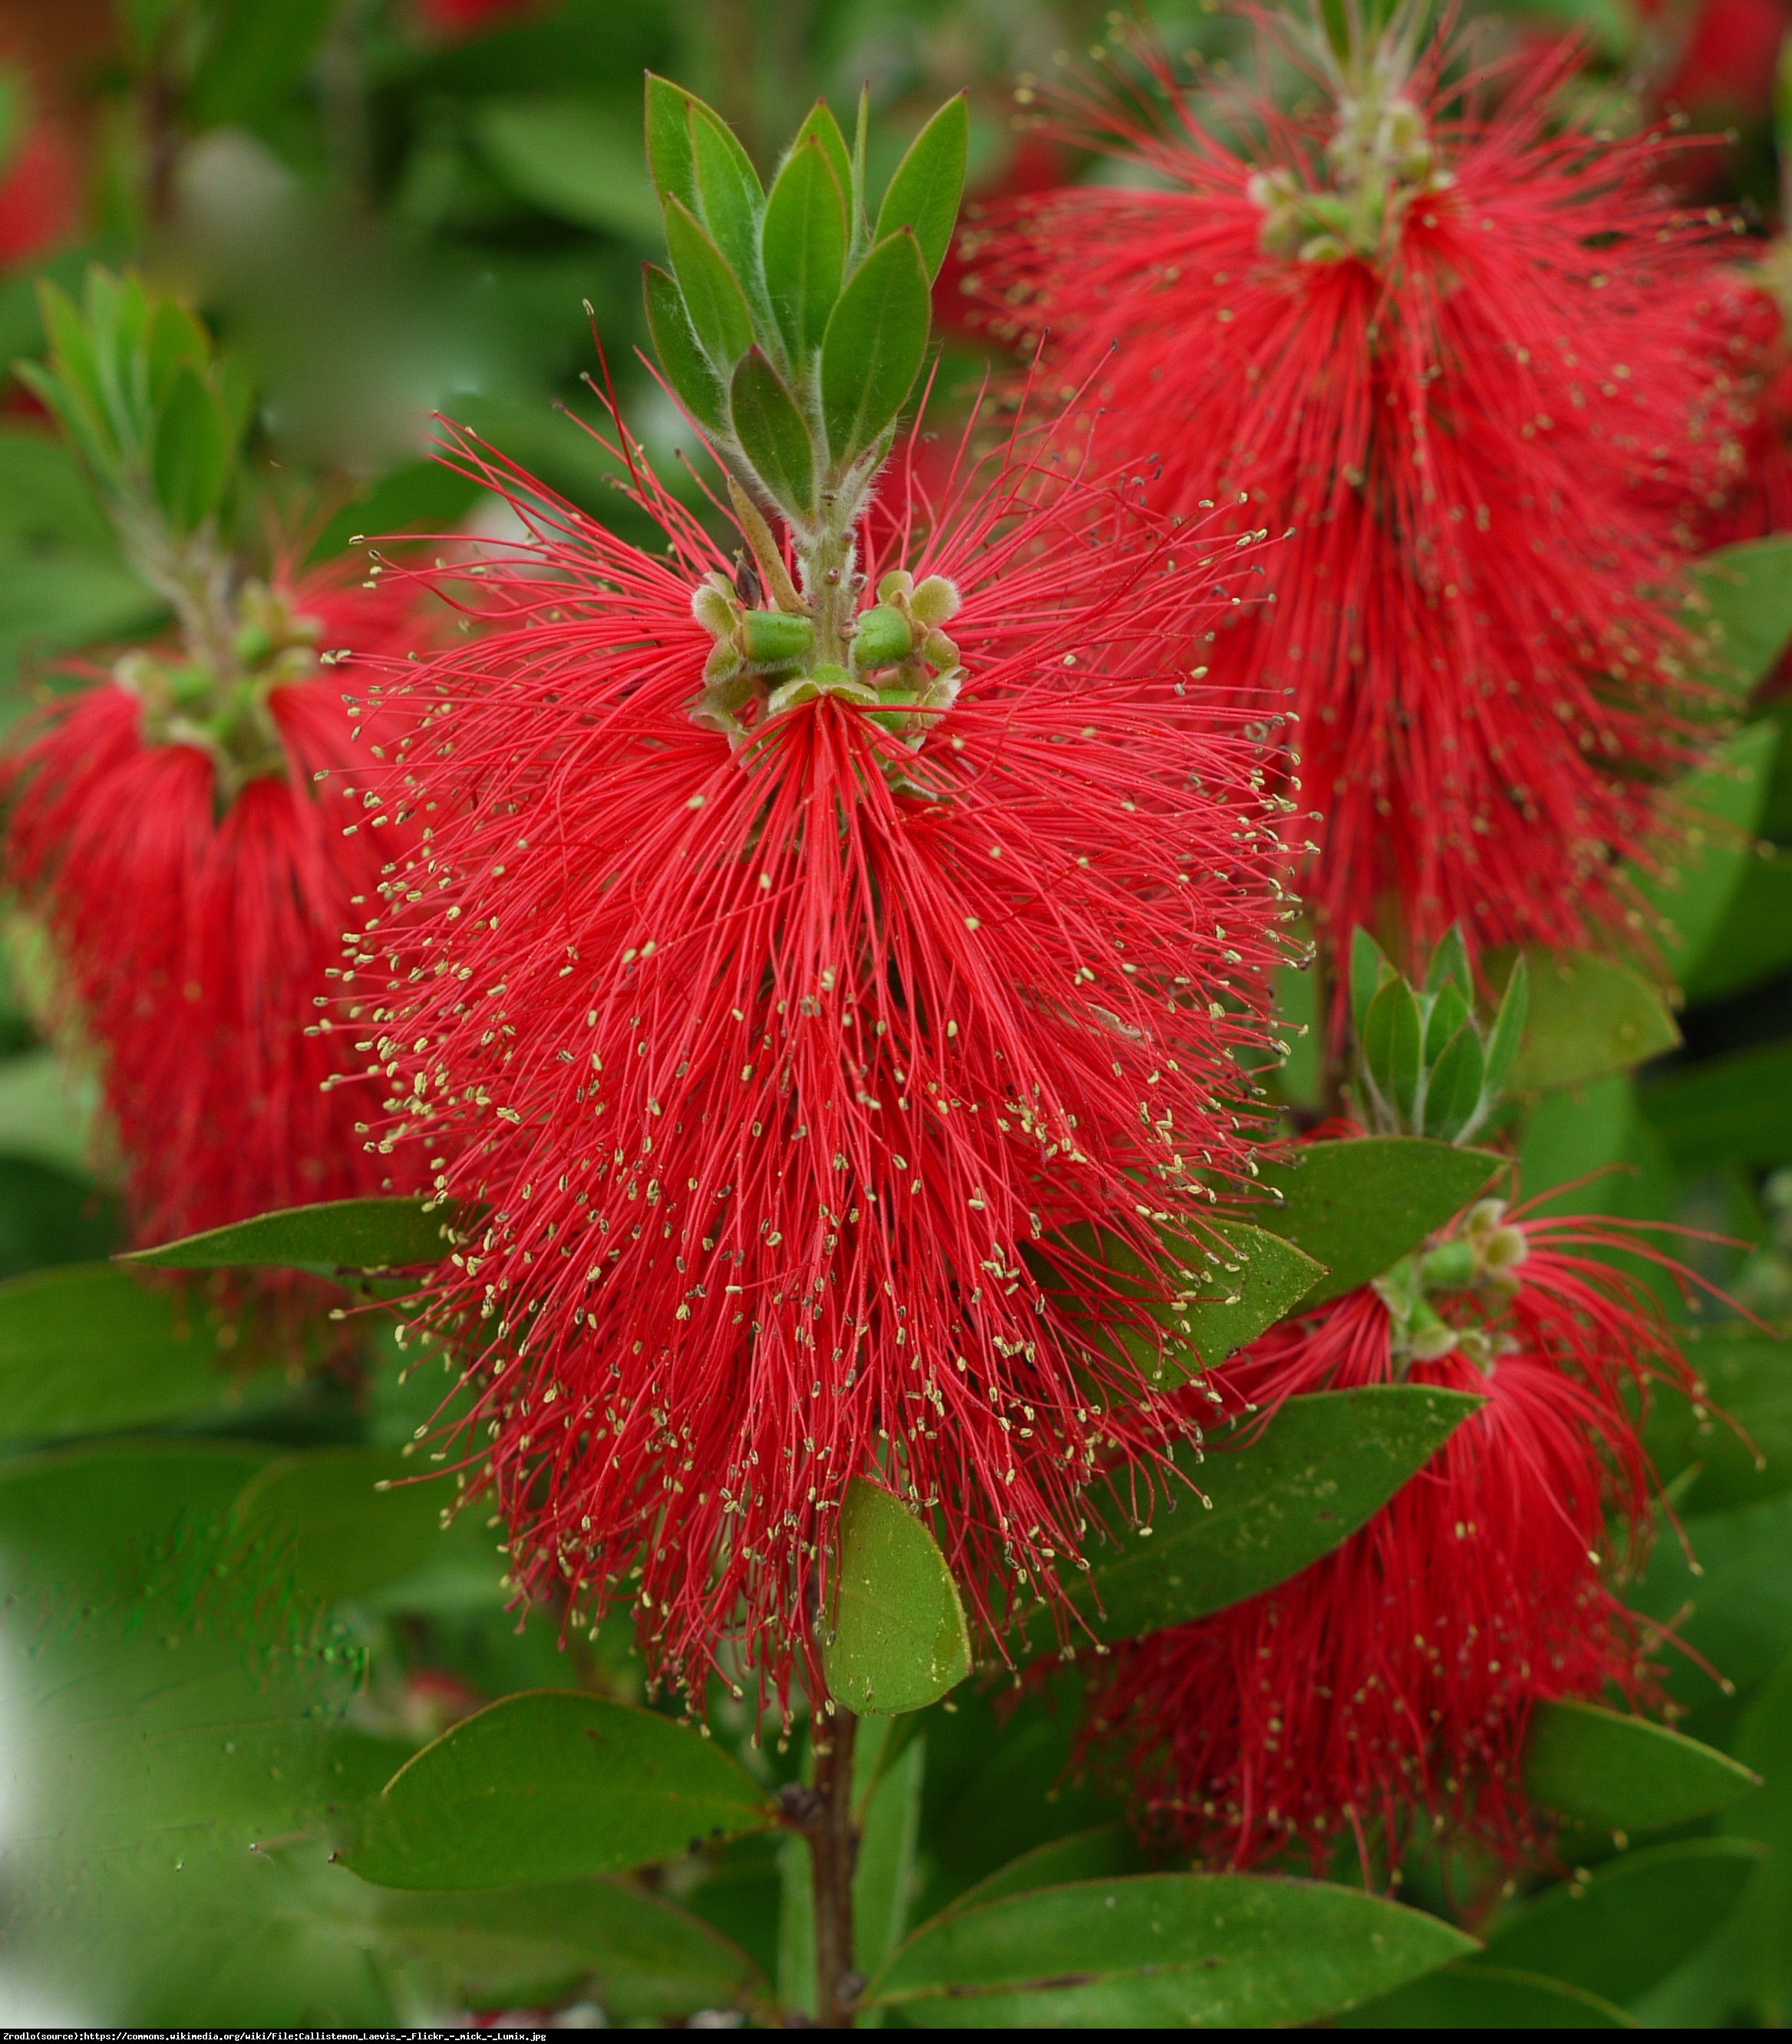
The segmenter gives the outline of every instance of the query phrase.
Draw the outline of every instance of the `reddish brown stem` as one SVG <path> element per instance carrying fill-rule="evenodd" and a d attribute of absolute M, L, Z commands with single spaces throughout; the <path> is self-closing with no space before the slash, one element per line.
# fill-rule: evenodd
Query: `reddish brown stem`
<path fill-rule="evenodd" d="M 853 2004 L 861 1984 L 853 1967 L 853 1878 L 858 1842 L 852 1810 L 853 1760 L 856 1718 L 836 1704 L 829 1716 L 817 1716 L 815 1729 L 814 1791 L 818 1806 L 808 1832 L 812 1862 L 816 1986 L 816 2024 L 823 2027 L 850 2027 L 854 2026 Z"/>

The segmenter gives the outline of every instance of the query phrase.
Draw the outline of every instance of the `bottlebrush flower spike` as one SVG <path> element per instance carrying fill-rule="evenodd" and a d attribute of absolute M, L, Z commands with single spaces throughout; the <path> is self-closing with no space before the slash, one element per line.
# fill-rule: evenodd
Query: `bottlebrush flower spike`
<path fill-rule="evenodd" d="M 399 656 L 419 638 L 412 591 L 367 593 L 332 571 L 241 597 L 236 668 L 227 682 L 171 651 L 126 654 L 109 677 L 57 701 L 25 729 L 5 766 L 6 878 L 52 939 L 55 1020 L 98 1057 L 106 1108 L 122 1153 L 130 1228 L 139 1243 L 159 1243 L 277 1207 L 391 1189 L 395 1167 L 370 1151 L 365 1125 L 378 1097 L 366 1088 L 333 1090 L 354 1058 L 318 1004 L 331 992 L 356 898 L 375 897 L 383 852 L 363 835 L 344 836 L 358 769 L 338 652 Z"/>
<path fill-rule="evenodd" d="M 1271 566 L 1276 599 L 1222 636 L 1212 660 L 1216 682 L 1292 689 L 1305 799 L 1323 814 L 1322 847 L 1303 883 L 1310 905 L 1340 937 L 1364 924 L 1418 954 L 1457 920 L 1474 946 L 1530 942 L 1571 948 L 1626 911 L 1618 861 L 1644 855 L 1655 825 L 1650 789 L 1688 756 L 1675 587 L 1677 516 L 1689 486 L 1686 421 L 1700 374 L 1673 306 L 1704 256 L 1657 188 L 1665 166 L 1658 137 L 1601 141 L 1556 125 L 1551 105 L 1575 60 L 1568 45 L 1512 79 L 1494 112 L 1445 81 L 1447 38 L 1416 52 L 1418 15 L 1410 6 L 1361 57 L 1310 59 L 1323 109 L 1306 120 L 1253 102 L 1226 129 L 1211 125 L 1152 46 L 1140 53 L 1173 117 L 1159 121 L 1145 90 L 1066 100 L 1057 124 L 1080 140 L 1142 165 L 1168 190 L 1083 186 L 996 209 L 977 232 L 977 293 L 996 334 L 1045 340 L 1054 373 L 1103 411 L 1103 434 L 1156 478 L 1153 501 L 1186 513 L 1212 499 L 1234 528 L 1293 529 Z"/>
<path fill-rule="evenodd" d="M 1533 1836 L 1520 1767 L 1532 1708 L 1547 1698 L 1596 1699 L 1613 1689 L 1637 1706 L 1656 1694 L 1646 1630 L 1610 1587 L 1608 1514 L 1636 1560 L 1647 1537 L 1650 1478 L 1632 1403 L 1652 1377 L 1692 1384 L 1652 1301 L 1589 1251 L 1614 1245 L 1612 1224 L 1525 1217 L 1486 1200 L 1431 1251 L 1308 1318 L 1283 1324 L 1226 1368 L 1234 1395 L 1270 1409 L 1292 1394 L 1409 1381 L 1476 1393 L 1487 1400 L 1372 1521 L 1332 1553 L 1272 1593 L 1118 1649 L 1092 1707 L 1092 1748 L 1127 1755 L 1141 1818 L 1214 1861 L 1241 1866 L 1294 1849 L 1322 1865 L 1341 1833 L 1353 1833 L 1367 1869 L 1379 1843 L 1392 1864 L 1415 1816 L 1422 1812 L 1510 1855 Z"/>
<path fill-rule="evenodd" d="M 1253 1129 L 1234 1054 L 1266 1041 L 1262 992 L 1284 911 L 1266 730 L 1208 702 L 1175 647 L 1227 603 L 1234 553 L 1139 521 L 1112 488 L 1055 480 L 1016 449 L 989 474 L 958 467 L 939 503 L 904 471 L 809 594 L 842 591 L 839 606 L 763 613 L 761 592 L 795 603 L 791 566 L 743 496 L 737 564 L 643 471 L 637 498 L 667 536 L 662 552 L 629 545 L 460 435 L 455 458 L 514 503 L 533 536 L 482 568 L 481 636 L 411 673 L 420 723 L 392 803 L 424 837 L 387 882 L 401 922 L 371 936 L 356 972 L 387 982 L 376 1047 L 393 1089 L 394 1151 L 428 1145 L 441 1193 L 489 1213 L 423 1307 L 426 1322 L 462 1346 L 481 1385 L 472 1477 L 508 1520 L 512 1579 L 534 1593 L 562 1581 L 585 1612 L 633 1600 L 654 1671 L 695 1683 L 730 1635 L 780 1689 L 815 1650 L 838 1507 L 850 1479 L 870 1477 L 929 1514 L 966 1594 L 999 1620 L 1007 1583 L 1046 1593 L 1077 1550 L 1079 1486 L 1116 1442 L 1149 1455 L 1171 1414 L 1136 1365 L 1099 1353 L 1034 1281 L 1023 1251 L 1073 1220 L 1093 1221 L 1155 1257 L 1157 1228 L 1249 1170 Z M 1142 1340 L 1165 1339 L 1138 1305 Z"/>

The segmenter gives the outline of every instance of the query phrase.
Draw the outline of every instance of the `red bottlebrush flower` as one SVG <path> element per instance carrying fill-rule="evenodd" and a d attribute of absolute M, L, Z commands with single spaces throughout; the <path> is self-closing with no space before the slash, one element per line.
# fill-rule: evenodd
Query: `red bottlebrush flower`
<path fill-rule="evenodd" d="M 1717 271 L 1703 281 L 1691 309 L 1713 363 L 1712 383 L 1722 390 L 1733 425 L 1736 449 L 1732 471 L 1713 492 L 1699 527 L 1702 543 L 1711 548 L 1792 528 L 1792 349 L 1788 344 L 1782 295 L 1792 286 L 1792 246 L 1777 242 L 1757 263 Z"/>
<path fill-rule="evenodd" d="M 1678 504 L 1687 489 L 1685 423 L 1699 371 L 1675 306 L 1704 257 L 1660 196 L 1658 139 L 1600 143 L 1552 125 L 1550 99 L 1571 70 L 1571 50 L 1527 70 L 1491 113 L 1451 95 L 1441 44 L 1404 74 L 1399 52 L 1353 86 L 1330 76 L 1324 114 L 1290 121 L 1266 106 L 1241 110 L 1268 136 L 1260 147 L 1233 140 L 1180 95 L 1168 130 L 1114 102 L 1073 102 L 1063 117 L 1094 144 L 1130 157 L 1171 189 L 1078 188 L 996 211 L 984 226 L 977 292 L 995 332 L 1045 339 L 1054 368 L 1103 410 L 1103 433 L 1156 478 L 1153 501 L 1185 513 L 1214 500 L 1235 529 L 1293 530 L 1270 564 L 1276 599 L 1222 636 L 1212 658 L 1215 682 L 1289 690 L 1299 711 L 1303 799 L 1323 813 L 1322 851 L 1304 875 L 1308 903 L 1334 932 L 1368 924 L 1416 955 L 1457 921 L 1474 943 L 1576 946 L 1626 906 L 1617 862 L 1640 853 L 1655 828 L 1650 787 L 1688 756 L 1674 674 L 1683 636 L 1661 594 L 1675 582 Z M 1148 51 L 1160 86 L 1176 94 L 1166 60 Z"/>
<path fill-rule="evenodd" d="M 1410 1381 L 1476 1394 L 1487 1401 L 1367 1526 L 1285 1585 L 1209 1618 L 1119 1648 L 1092 1707 L 1091 1746 L 1127 1752 L 1142 1819 L 1174 1835 L 1210 1860 L 1244 1865 L 1294 1847 L 1322 1863 L 1341 1832 L 1353 1832 L 1367 1866 L 1377 1835 L 1395 1857 L 1413 1815 L 1425 1812 L 1509 1854 L 1531 1836 L 1520 1762 L 1532 1707 L 1547 1698 L 1596 1699 L 1614 1688 L 1637 1704 L 1655 1693 L 1641 1628 L 1608 1584 L 1607 1514 L 1628 1527 L 1633 1558 L 1646 1537 L 1650 1474 L 1629 1399 L 1652 1377 L 1691 1382 L 1652 1301 L 1587 1251 L 1611 1247 L 1614 1231 L 1576 1220 L 1509 1219 L 1489 1201 L 1437 1252 L 1433 1307 L 1410 1268 L 1273 1331 L 1227 1368 L 1234 1393 L 1269 1409 L 1295 1393 Z"/>
<path fill-rule="evenodd" d="M 1792 29 L 1792 9 L 1785 0 L 1700 0 L 1672 75 L 1658 94 L 1661 102 L 1710 114 L 1764 120 L 1771 106 L 1775 74 L 1782 42 Z"/>
<path fill-rule="evenodd" d="M 412 0 L 416 14 L 427 29 L 442 37 L 459 37 L 479 34 L 510 17 L 539 8 L 541 0 Z"/>
<path fill-rule="evenodd" d="M 901 477 L 843 568 L 911 611 L 927 650 L 906 709 L 835 667 L 781 684 L 750 726 L 734 724 L 703 680 L 729 601 L 714 543 L 647 476 L 639 491 L 669 546 L 643 553 L 462 440 L 459 457 L 511 498 L 535 540 L 485 567 L 485 632 L 418 671 L 403 790 L 429 840 L 389 885 L 413 920 L 396 933 L 380 1049 L 408 1141 L 461 1144 L 436 1185 L 489 1212 L 425 1312 L 473 1357 L 478 1469 L 508 1520 L 513 1578 L 536 1592 L 562 1577 L 583 1611 L 636 1597 L 654 1670 L 690 1684 L 731 1635 L 779 1690 L 814 1649 L 838 1510 L 849 1481 L 865 1476 L 928 1508 L 966 1593 L 996 1617 L 1005 1577 L 1044 1589 L 1077 1543 L 1077 1489 L 1116 1436 L 1153 1453 L 1171 1414 L 1136 1365 L 1098 1354 L 1036 1282 L 1023 1251 L 1076 1220 L 1150 1250 L 1156 1227 L 1247 1166 L 1251 1134 L 1233 1053 L 1265 1040 L 1262 988 L 1282 910 L 1264 731 L 1205 702 L 1161 633 L 1214 617 L 1226 599 L 1195 532 L 1158 534 L 1094 482 L 1052 486 L 1025 461 L 937 505 Z M 1184 547 L 1209 573 L 1166 574 Z"/>
<path fill-rule="evenodd" d="M 71 236 L 79 222 L 78 171 L 72 149 L 61 129 L 45 118 L 35 121 L 0 180 L 0 267 L 24 264 Z"/>
<path fill-rule="evenodd" d="M 230 731 L 200 729 L 201 709 L 182 694 L 205 678 L 148 655 L 127 655 L 111 677 L 58 701 L 27 730 L 7 763 L 7 877 L 52 939 L 59 1022 L 98 1056 L 106 1111 L 122 1154 L 130 1226 L 138 1243 L 163 1241 L 284 1205 L 381 1192 L 393 1183 L 393 1166 L 370 1153 L 365 1128 L 372 1096 L 332 1089 L 353 1060 L 344 1038 L 320 1012 L 361 899 L 374 897 L 382 868 L 379 847 L 343 832 L 357 769 L 340 666 L 320 670 L 313 651 L 394 656 L 416 639 L 413 613 L 330 572 L 308 578 L 264 604 L 268 655 L 272 685 Z"/>

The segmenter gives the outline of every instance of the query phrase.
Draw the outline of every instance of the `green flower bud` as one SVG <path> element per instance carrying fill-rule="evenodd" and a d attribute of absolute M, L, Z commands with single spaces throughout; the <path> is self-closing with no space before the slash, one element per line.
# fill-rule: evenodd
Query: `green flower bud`
<path fill-rule="evenodd" d="M 942 575 L 928 576 L 914 590 L 909 608 L 915 621 L 924 626 L 936 627 L 947 623 L 960 608 L 961 600 L 955 585 Z"/>
<path fill-rule="evenodd" d="M 907 658 L 913 649 L 913 635 L 909 622 L 896 607 L 882 604 L 861 614 L 852 647 L 854 666 L 861 669 L 892 665 Z"/>
<path fill-rule="evenodd" d="M 739 642 L 749 660 L 768 665 L 781 665 L 805 660 L 814 648 L 814 628 L 811 619 L 781 612 L 754 611 L 744 613 L 740 620 Z"/>

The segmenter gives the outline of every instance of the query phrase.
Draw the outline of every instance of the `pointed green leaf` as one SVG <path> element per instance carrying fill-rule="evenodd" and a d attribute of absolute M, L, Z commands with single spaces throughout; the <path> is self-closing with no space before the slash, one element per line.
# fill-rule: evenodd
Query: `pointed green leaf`
<path fill-rule="evenodd" d="M 809 430 L 790 393 L 765 355 L 756 347 L 750 349 L 735 371 L 731 393 L 731 414 L 735 436 L 777 505 L 792 518 L 800 521 L 812 517 L 815 507 L 815 465 Z"/>
<path fill-rule="evenodd" d="M 1459 1961 L 1337 2018 L 1337 2027 L 1371 2028 L 1495 2029 L 1637 2027 L 1624 2011 L 1595 1996 L 1537 1975 Z"/>
<path fill-rule="evenodd" d="M 1792 536 L 1776 535 L 1720 549 L 1696 563 L 1694 572 L 1708 607 L 1706 619 L 1713 638 L 1710 671 L 1741 702 L 1775 667 L 1792 634 Z"/>
<path fill-rule="evenodd" d="M 666 202 L 666 219 L 667 244 L 677 280 L 693 330 L 708 358 L 719 370 L 730 371 L 753 342 L 753 325 L 748 303 L 739 279 L 696 219 L 675 198 Z"/>
<path fill-rule="evenodd" d="M 1023 1852 L 955 1897 L 949 1906 L 954 1910 L 973 1908 L 1012 1895 L 1076 1882 L 1110 1879 L 1150 1872 L 1149 1862 L 1130 1825 L 1115 1821 L 1073 1832 Z"/>
<path fill-rule="evenodd" d="M 1383 986 L 1397 976 L 1392 966 L 1368 932 L 1359 925 L 1353 933 L 1350 955 L 1350 986 L 1353 1032 L 1360 1044 L 1371 1003 Z"/>
<path fill-rule="evenodd" d="M 662 203 L 675 199 L 695 214 L 699 205 L 689 113 L 693 96 L 669 80 L 650 73 L 646 82 L 645 110 L 647 163 L 652 180 Z"/>
<path fill-rule="evenodd" d="M 1387 1136 L 1306 1143 L 1294 1151 L 1291 1161 L 1263 1166 L 1262 1181 L 1283 1195 L 1280 1207 L 1249 1208 L 1253 1220 L 1295 1243 L 1327 1269 L 1328 1274 L 1301 1302 L 1311 1306 L 1371 1281 L 1455 1216 L 1479 1192 L 1502 1160 L 1489 1152 L 1462 1148 L 1418 1137 Z"/>
<path fill-rule="evenodd" d="M 1495 1020 L 1485 1045 L 1485 1070 L 1483 1085 L 1486 1104 L 1490 1108 L 1502 1097 L 1507 1088 L 1528 1023 L 1529 1011 L 1529 971 L 1522 954 L 1514 962 Z"/>
<path fill-rule="evenodd" d="M 723 121 L 700 102 L 693 102 L 689 117 L 698 203 L 696 212 L 735 275 L 750 290 L 758 270 L 761 217 L 766 199 L 756 172 L 745 151 Z"/>
<path fill-rule="evenodd" d="M 845 197 L 820 141 L 812 138 L 792 152 L 780 172 L 767 201 L 762 230 L 763 267 L 769 302 L 792 363 L 801 367 L 820 343 L 843 279 L 848 234 Z"/>
<path fill-rule="evenodd" d="M 1481 1101 L 1484 1074 L 1482 1042 L 1472 1022 L 1464 1022 L 1444 1047 L 1427 1077 L 1423 1133 L 1448 1141 L 1454 1140 L 1470 1124 Z"/>
<path fill-rule="evenodd" d="M 925 1737 L 914 1737 L 882 1774 L 871 1795 L 860 1828 L 860 1840 L 853 1877 L 854 1958 L 858 1971 L 870 1973 L 883 1965 L 908 1934 L 915 1888 L 926 1750 Z"/>
<path fill-rule="evenodd" d="M 127 1253 L 119 1261 L 171 1269 L 202 1270 L 238 1266 L 287 1267 L 331 1274 L 341 1270 L 375 1270 L 436 1263 L 444 1258 L 452 1244 L 452 1212 L 416 1198 L 362 1198 L 325 1202 L 274 1212 L 154 1247 Z"/>
<path fill-rule="evenodd" d="M 932 310 L 928 277 L 915 235 L 906 229 L 875 245 L 846 284 L 829 317 L 821 348 L 821 396 L 831 463 L 842 467 L 877 444 L 900 413 L 925 358 Z"/>
<path fill-rule="evenodd" d="M 949 248 L 962 197 L 968 157 L 969 128 L 967 94 L 961 91 L 939 109 L 916 136 L 894 173 L 879 209 L 873 240 L 879 243 L 905 226 L 914 230 L 930 279 L 937 275 Z"/>
<path fill-rule="evenodd" d="M 1729 1915 L 1766 1854 L 1753 1840 L 1706 1838 L 1622 1854 L 1573 1882 L 1554 1885 L 1497 1918 L 1484 1950 L 1489 1965 L 1548 1977 L 1621 2004 L 1634 2000 L 1690 1957 Z"/>
<path fill-rule="evenodd" d="M 1364 1067 L 1376 1089 L 1410 1127 L 1413 1119 L 1422 1066 L 1423 1029 L 1417 1000 L 1410 986 L 1398 976 L 1390 980 L 1372 1000 L 1365 1020 L 1361 1046 Z"/>
<path fill-rule="evenodd" d="M 217 509 L 228 478 L 232 448 L 220 409 L 210 390 L 190 365 L 182 364 L 175 371 L 158 410 L 151 459 L 155 494 L 161 508 L 177 531 L 189 533 Z"/>
<path fill-rule="evenodd" d="M 1173 1510 L 1160 1510 L 1149 1531 L 1132 1526 L 1130 1496 L 1097 1486 L 1088 1493 L 1089 1510 L 1109 1537 L 1087 1545 L 1090 1571 L 1067 1582 L 1071 1600 L 1101 1640 L 1133 1638 L 1219 1610 L 1284 1582 L 1332 1550 L 1366 1522 L 1428 1461 L 1481 1401 L 1432 1387 L 1398 1385 L 1291 1397 L 1257 1434 L 1237 1425 L 1211 1439 L 1203 1455 L 1179 1447 L 1175 1462 L 1189 1485 L 1172 1490 Z M 1042 1615 L 1034 1636 L 1044 1645 L 1050 1625 Z"/>
<path fill-rule="evenodd" d="M 1026 1892 L 935 1917 L 917 1931 L 867 1988 L 862 2006 L 899 2011 L 905 2026 L 1030 2029 L 1278 2027 L 1311 2022 L 1379 1995 L 1474 1949 L 1472 1939 L 1441 1920 L 1354 1889 L 1307 1881 L 1238 1874 L 1160 1874 L 1081 1882 Z"/>
<path fill-rule="evenodd" d="M 183 306 L 171 299 L 159 300 L 149 319 L 144 341 L 148 397 L 159 405 L 177 370 L 184 363 L 202 375 L 212 360 L 213 351 L 209 336 L 200 322 Z"/>
<path fill-rule="evenodd" d="M 644 296 L 650 334 L 662 371 L 677 396 L 699 424 L 712 431 L 724 430 L 726 424 L 723 386 L 696 340 L 677 283 L 668 273 L 652 265 L 643 265 Z"/>
<path fill-rule="evenodd" d="M 921 1708 L 947 1692 L 969 1672 L 970 1654 L 965 1617 L 950 1569 L 927 1527 L 886 1489 L 857 1477 L 849 1484 L 840 1514 L 832 1633 L 823 1640 L 823 1664 L 830 1692 L 837 1702 L 861 1714 L 892 1716 Z"/>
<path fill-rule="evenodd" d="M 541 1690 L 508 1696 L 455 1726 L 406 1762 L 378 1796 L 351 1812 L 345 1862 L 368 1881 L 409 1890 L 493 1887 L 612 1872 L 678 1856 L 700 1842 L 764 1828 L 776 1815 L 764 1792 L 720 1746 L 669 1718 L 575 1692 Z"/>
<path fill-rule="evenodd" d="M 1178 1319 L 1202 1365 L 1211 1367 L 1273 1324 L 1311 1289 L 1324 1274 L 1314 1259 L 1280 1237 L 1238 1221 L 1229 1221 L 1221 1231 L 1232 1245 L 1235 1258 L 1216 1270 L 1208 1267 L 1216 1285 L 1226 1288 L 1219 1297 L 1197 1301 L 1183 1309 Z"/>
<path fill-rule="evenodd" d="M 1445 1046 L 1473 1012 L 1469 1003 L 1453 978 L 1447 981 L 1430 996 L 1430 1010 L 1426 1019 L 1423 1059 L 1427 1066 L 1436 1062 Z"/>
<path fill-rule="evenodd" d="M 1511 1090 L 1525 1094 L 1581 1085 L 1615 1071 L 1625 1070 L 1677 1045 L 1680 1033 L 1660 992 L 1633 969 L 1611 959 L 1588 953 L 1554 955 L 1539 951 L 1527 954 L 1528 1011 L 1523 1029 L 1523 1042 L 1510 1072 Z M 1494 1043 L 1502 1051 L 1506 1042 L 1496 1024 Z"/>
<path fill-rule="evenodd" d="M 1759 1777 L 1726 1754 L 1642 1718 L 1623 1716 L 1584 1702 L 1553 1701 L 1537 1707 L 1525 1753 L 1525 1787 L 1531 1800 L 1553 1814 L 1591 1826 L 1635 1833 L 1679 1824 L 1726 1807 L 1759 1786 Z"/>
<path fill-rule="evenodd" d="M 792 155 L 812 138 L 822 149 L 834 174 L 845 205 L 850 206 L 853 186 L 852 159 L 843 133 L 825 99 L 818 98 L 797 131 L 792 146 Z"/>
<path fill-rule="evenodd" d="M 1472 998 L 1474 981 L 1461 925 L 1455 924 L 1437 944 L 1429 963 L 1425 983 L 1425 991 L 1435 995 L 1452 980 L 1464 996 Z"/>

